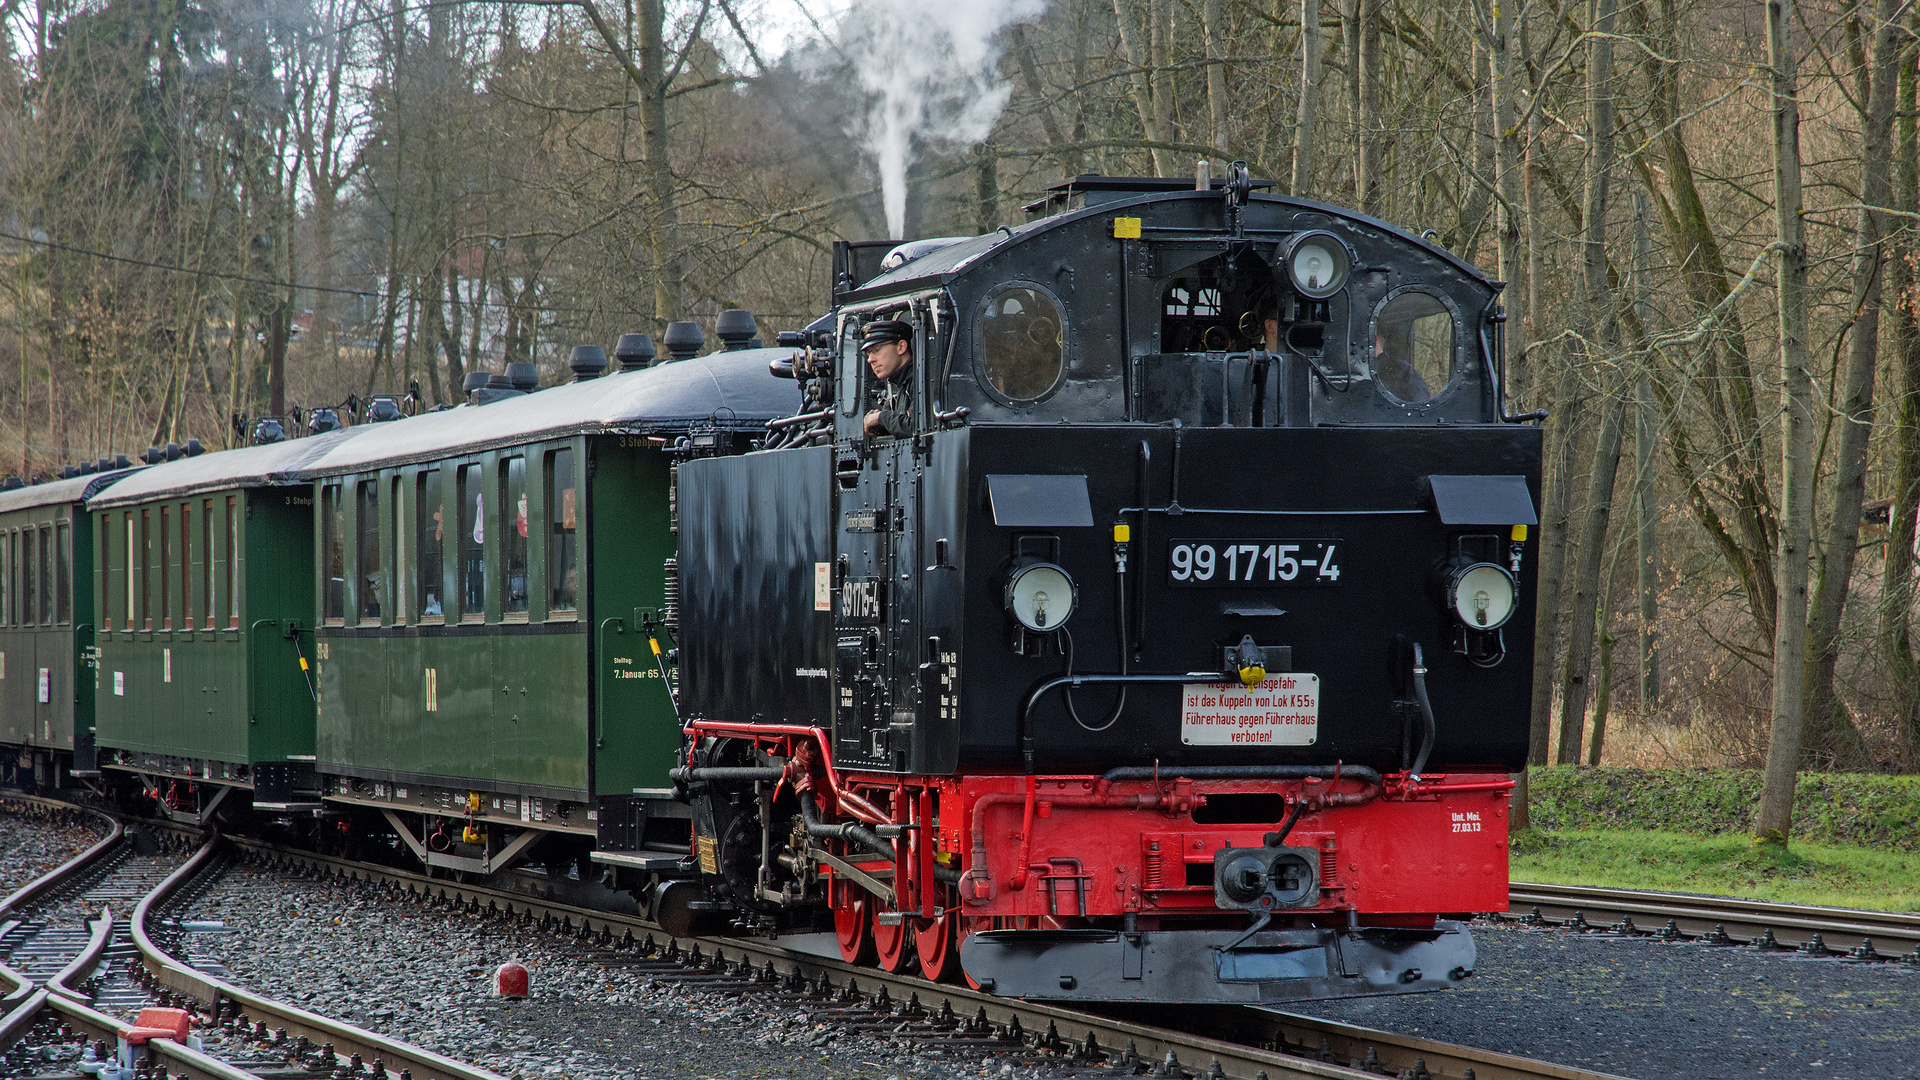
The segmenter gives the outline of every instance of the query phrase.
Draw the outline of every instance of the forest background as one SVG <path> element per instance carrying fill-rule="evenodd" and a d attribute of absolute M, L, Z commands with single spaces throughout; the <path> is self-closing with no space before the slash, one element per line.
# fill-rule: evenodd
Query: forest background
<path fill-rule="evenodd" d="M 1920 664 L 1912 638 L 1920 467 L 1920 322 L 1916 322 L 1916 20 L 1910 0 L 1149 0 L 1001 0 L 939 5 L 908 0 L 402 0 L 0 0 L 0 459 L 24 476 L 168 441 L 234 445 L 257 417 L 417 387 L 426 405 L 458 400 L 465 375 L 531 360 L 548 383 L 564 380 L 567 349 L 748 307 L 769 337 L 824 310 L 831 240 L 971 234 L 1014 223 L 1047 185 L 1080 173 L 1191 175 L 1197 160 L 1243 160 L 1283 192 L 1354 206 L 1435 240 L 1504 282 L 1514 408 L 1551 410 L 1540 567 L 1543 602 L 1533 719 L 1537 762 L 1759 767 L 1778 738 L 1779 688 L 1805 706 L 1802 767 L 1910 772 L 1920 769 Z M 1775 680 L 1778 655 L 1800 678 Z"/>

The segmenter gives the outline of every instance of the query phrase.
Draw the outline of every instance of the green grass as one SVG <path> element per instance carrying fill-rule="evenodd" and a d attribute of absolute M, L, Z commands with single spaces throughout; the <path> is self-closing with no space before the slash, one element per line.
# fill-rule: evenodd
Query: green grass
<path fill-rule="evenodd" d="M 1775 845 L 1757 845 L 1745 834 L 1698 835 L 1678 832 L 1583 828 L 1555 831 L 1529 830 L 1513 838 L 1510 877 L 1517 881 L 1716 894 L 1784 902 L 1896 911 L 1920 911 L 1920 853 L 1798 840 L 1783 850 Z"/>

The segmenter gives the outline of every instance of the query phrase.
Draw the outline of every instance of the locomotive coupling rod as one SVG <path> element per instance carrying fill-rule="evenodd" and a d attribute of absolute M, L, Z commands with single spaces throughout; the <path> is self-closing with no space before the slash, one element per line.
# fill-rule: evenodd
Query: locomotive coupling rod
<path fill-rule="evenodd" d="M 669 778 L 676 782 L 712 781 L 721 782 L 740 782 L 779 781 L 785 774 L 785 769 L 778 767 L 689 767 L 681 766 L 669 770 Z"/>

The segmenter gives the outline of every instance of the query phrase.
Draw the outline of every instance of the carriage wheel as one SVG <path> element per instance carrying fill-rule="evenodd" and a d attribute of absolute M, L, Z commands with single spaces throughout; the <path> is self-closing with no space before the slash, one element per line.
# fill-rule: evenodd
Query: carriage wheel
<path fill-rule="evenodd" d="M 862 891 L 844 887 L 844 904 L 833 909 L 835 931 L 843 958 L 847 963 L 864 964 L 871 963 L 875 955 L 874 937 L 871 931 L 871 921 L 869 917 L 869 897 Z"/>
<path fill-rule="evenodd" d="M 879 964 L 885 970 L 892 973 L 899 973 L 910 968 L 915 956 L 915 942 L 909 923 L 912 918 L 908 917 L 890 925 L 881 923 L 876 920 L 872 922 L 872 934 Z"/>
<path fill-rule="evenodd" d="M 956 930 L 957 916 L 950 913 L 931 919 L 914 919 L 916 944 L 923 974 L 933 982 L 955 982 L 960 973 L 959 952 Z"/>

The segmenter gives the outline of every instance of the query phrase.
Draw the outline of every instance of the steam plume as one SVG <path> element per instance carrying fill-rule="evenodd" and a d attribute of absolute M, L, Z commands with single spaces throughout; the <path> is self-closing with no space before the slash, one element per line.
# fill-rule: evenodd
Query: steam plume
<path fill-rule="evenodd" d="M 861 85 L 873 99 L 861 136 L 880 174 L 885 213 L 892 238 L 904 236 L 907 171 L 913 159 L 913 141 L 971 144 L 987 136 L 1012 89 L 995 78 L 1001 49 L 996 36 L 1003 27 L 1039 15 L 1045 0 L 863 0 L 845 16 Z"/>

